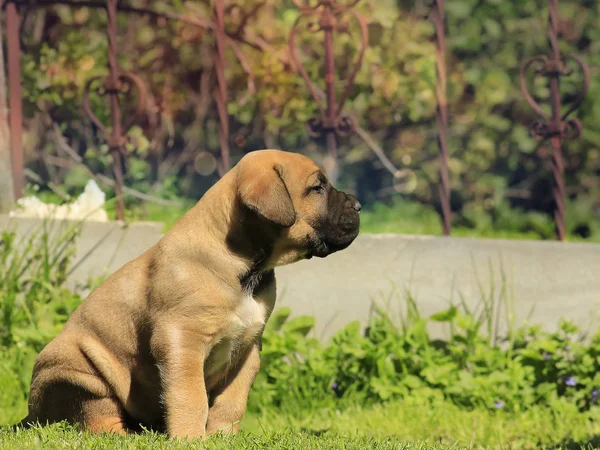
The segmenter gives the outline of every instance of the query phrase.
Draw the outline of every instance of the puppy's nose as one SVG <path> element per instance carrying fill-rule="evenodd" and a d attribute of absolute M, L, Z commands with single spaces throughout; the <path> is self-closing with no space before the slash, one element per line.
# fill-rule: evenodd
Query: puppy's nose
<path fill-rule="evenodd" d="M 354 209 L 358 212 L 360 212 L 362 208 L 362 207 L 361 203 L 357 200 L 356 200 L 353 206 Z"/>

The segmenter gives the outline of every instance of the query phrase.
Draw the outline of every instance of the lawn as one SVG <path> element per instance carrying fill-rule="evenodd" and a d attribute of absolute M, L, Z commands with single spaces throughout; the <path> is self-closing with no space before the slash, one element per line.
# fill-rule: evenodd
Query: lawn
<path fill-rule="evenodd" d="M 453 226 L 452 235 L 459 237 L 474 237 L 520 239 L 531 240 L 554 239 L 555 235 L 553 220 L 550 216 L 535 212 L 527 212 L 507 207 L 503 205 L 493 215 L 477 209 L 470 210 L 457 217 Z M 361 233 L 378 233 L 442 235 L 442 227 L 439 215 L 432 206 L 399 199 L 391 204 L 377 203 L 366 207 L 361 213 Z M 164 206 L 147 202 L 131 206 L 126 213 L 126 220 L 139 220 L 164 222 L 163 231 L 167 231 L 194 205 L 194 201 L 182 198 L 180 206 Z M 569 241 L 600 242 L 600 219 L 583 212 L 569 204 L 567 219 L 567 228 Z M 574 231 L 579 227 L 588 228 L 588 236 L 584 238 Z M 115 218 L 114 207 L 111 203 L 108 207 L 109 217 Z"/>
<path fill-rule="evenodd" d="M 340 448 L 361 450 L 369 448 L 376 449 L 452 449 L 461 447 L 431 445 L 425 444 L 404 444 L 397 439 L 391 438 L 378 439 L 361 437 L 351 437 L 335 435 L 320 436 L 308 433 L 297 433 L 289 431 L 259 435 L 242 434 L 232 438 L 223 438 L 209 439 L 206 443 L 196 442 L 176 442 L 170 441 L 163 436 L 149 434 L 127 438 L 122 438 L 111 436 L 94 437 L 89 435 L 79 434 L 71 430 L 64 430 L 60 427 L 55 427 L 47 430 L 12 435 L 6 438 L 0 438 L 0 449 L 36 449 L 40 448 L 57 449 L 81 449 L 85 448 L 102 449 L 144 449 L 148 448 L 167 449 L 280 449 L 290 450 L 295 449 L 336 449 Z"/>
<path fill-rule="evenodd" d="M 203 443 L 170 442 L 165 436 L 149 433 L 121 438 L 113 436 L 92 436 L 59 424 L 47 428 L 13 431 L 7 427 L 0 429 L 0 449 L 59 448 L 128 449 L 155 448 L 252 448 L 297 449 L 378 448 L 443 450 L 465 448 L 556 449 L 600 449 L 600 331 L 588 336 L 573 324 L 562 320 L 552 333 L 528 323 L 516 329 L 508 323 L 508 334 L 490 339 L 490 332 L 501 319 L 497 312 L 511 304 L 504 297 L 492 298 L 483 297 L 474 311 L 459 303 L 429 317 L 421 316 L 416 299 L 408 292 L 398 300 L 403 306 L 399 323 L 381 308 L 374 308 L 367 330 L 361 330 L 357 323 L 350 323 L 327 342 L 320 342 L 310 336 L 316 320 L 308 316 L 291 316 L 291 310 L 282 307 L 271 317 L 264 335 L 260 371 L 252 389 L 240 436 L 214 437 Z M 17 247 L 14 234 L 3 233 L 0 240 L 0 350 L 0 426 L 15 423 L 25 415 L 32 364 L 39 350 L 62 329 L 64 322 L 82 300 L 80 294 L 64 288 L 76 230 L 71 230 L 54 243 L 45 231 Z M 428 322 L 447 325 L 449 338 L 440 342 L 428 333 Z"/>
<path fill-rule="evenodd" d="M 446 450 L 463 448 L 560 449 L 586 449 L 597 448 L 593 436 L 600 434 L 600 411 L 583 413 L 564 405 L 558 409 L 536 408 L 520 413 L 489 412 L 479 410 L 465 411 L 445 401 L 433 406 L 427 402 L 419 402 L 412 399 L 405 402 L 394 402 L 366 408 L 352 407 L 342 412 L 329 409 L 306 412 L 304 416 L 294 417 L 273 409 L 265 411 L 260 415 L 252 414 L 243 419 L 240 435 L 233 437 L 212 437 L 205 443 L 172 441 L 161 435 L 149 432 L 124 438 L 109 435 L 97 436 L 79 432 L 62 424 L 25 431 L 13 432 L 6 429 L 0 432 L 0 449 L 17 449 L 40 448 L 65 449 L 85 448 L 104 449 L 178 448 L 235 449 L 338 449 L 419 449 Z"/>
<path fill-rule="evenodd" d="M 555 225 L 551 215 L 513 208 L 503 201 L 492 211 L 471 205 L 459 213 L 454 213 L 452 235 L 458 237 L 471 237 L 540 240 L 555 240 Z M 361 213 L 361 233 L 388 233 L 399 234 L 442 235 L 442 226 L 440 217 L 432 205 L 424 204 L 399 197 L 392 202 L 377 202 L 365 205 Z M 167 206 L 150 202 L 137 202 L 128 197 L 125 221 L 151 221 L 164 223 L 163 232 L 168 231 L 197 201 L 187 198 L 179 198 L 175 204 Z M 600 218 L 594 215 L 592 207 L 585 203 L 575 203 L 567 201 L 566 229 L 569 241 L 600 242 Z M 50 203 L 63 203 L 62 199 L 51 193 L 45 192 L 37 194 L 43 201 Z M 111 219 L 116 219 L 115 202 L 113 197 L 106 202 L 105 207 Z"/>

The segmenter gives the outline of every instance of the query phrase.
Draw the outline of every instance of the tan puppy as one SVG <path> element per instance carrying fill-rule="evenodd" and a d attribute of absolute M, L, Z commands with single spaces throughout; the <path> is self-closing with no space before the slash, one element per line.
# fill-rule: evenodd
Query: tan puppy
<path fill-rule="evenodd" d="M 358 234 L 360 205 L 355 198 L 333 188 L 318 165 L 302 155 L 273 150 L 251 152 L 209 190 L 195 206 L 152 248 L 114 273 L 87 297 L 69 319 L 63 330 L 39 355 L 33 370 L 28 416 L 22 423 L 50 423 L 65 420 L 95 432 L 108 431 L 123 433 L 143 427 L 165 431 L 172 437 L 200 438 L 217 431 L 235 432 L 245 411 L 248 394 L 259 368 L 260 339 L 266 322 L 274 307 L 276 288 L 273 268 L 315 256 L 324 257 L 349 245 Z"/>

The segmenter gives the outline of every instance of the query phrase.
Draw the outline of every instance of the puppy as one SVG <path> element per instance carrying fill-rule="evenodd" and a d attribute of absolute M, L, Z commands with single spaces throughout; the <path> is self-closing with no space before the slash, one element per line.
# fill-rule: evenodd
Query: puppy
<path fill-rule="evenodd" d="M 86 298 L 68 320 L 62 332 L 42 350 L 36 361 L 32 377 L 28 415 L 21 423 L 51 423 L 65 420 L 94 432 L 108 431 L 123 434 L 140 426 L 165 432 L 172 437 L 203 438 L 219 430 L 235 433 L 245 412 L 248 394 L 259 368 L 259 349 L 264 326 L 274 308 L 276 292 L 274 268 L 314 256 L 323 257 L 348 247 L 358 235 L 360 203 L 352 196 L 337 190 L 330 184 L 324 172 L 310 159 L 299 154 L 273 150 L 262 150 L 249 153 L 204 195 L 198 203 L 156 244 L 139 257 L 120 268 Z"/>

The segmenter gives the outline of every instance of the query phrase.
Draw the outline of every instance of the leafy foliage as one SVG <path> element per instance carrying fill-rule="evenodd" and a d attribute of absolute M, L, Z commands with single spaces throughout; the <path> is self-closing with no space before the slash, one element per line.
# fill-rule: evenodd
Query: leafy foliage
<path fill-rule="evenodd" d="M 552 211 L 550 157 L 549 145 L 536 143 L 526 132 L 535 115 L 520 95 L 518 78 L 519 64 L 526 57 L 546 53 L 547 1 L 539 0 L 524 2 L 451 0 L 447 2 L 449 138 L 452 203 L 459 223 L 475 215 L 500 223 L 506 205 L 548 214 Z M 342 184 L 357 192 L 364 205 L 398 196 L 393 185 L 409 199 L 435 205 L 438 163 L 435 124 L 435 64 L 434 29 L 421 2 L 364 0 L 356 9 L 368 19 L 369 47 L 345 108 L 374 136 L 397 167 L 411 170 L 417 178 L 409 189 L 382 168 L 365 143 L 355 135 L 341 140 Z M 212 31 L 179 21 L 121 15 L 119 22 L 119 65 L 142 75 L 150 91 L 146 115 L 130 133 L 126 182 L 130 186 L 162 197 L 198 198 L 216 179 L 197 170 L 198 155 L 218 154 L 217 115 L 213 106 L 215 87 Z M 58 6 L 31 12 L 23 29 L 27 48 L 23 58 L 23 80 L 31 148 L 67 160 L 50 122 L 56 122 L 68 143 L 93 171 L 110 174 L 111 159 L 105 143 L 88 122 L 82 119 L 81 98 L 84 83 L 93 76 L 106 73 L 105 17 L 102 11 Z M 252 46 L 235 41 L 251 77 L 230 50 L 226 56 L 232 152 L 234 161 L 249 150 L 274 146 L 302 152 L 319 160 L 324 156 L 322 142 L 311 142 L 303 123 L 318 110 L 290 62 L 287 45 L 289 32 L 299 13 L 290 1 L 268 0 L 247 25 L 243 35 Z M 583 137 L 565 143 L 568 194 L 586 220 L 599 212 L 600 136 L 600 80 L 593 76 L 590 91 L 578 114 L 584 123 Z M 560 44 L 563 52 L 580 54 L 592 68 L 600 64 L 600 33 L 596 21 L 600 11 L 599 2 L 585 0 L 560 3 Z M 298 48 L 309 75 L 322 87 L 322 36 L 299 26 Z M 350 21 L 350 34 L 335 35 L 337 78 L 346 80 L 357 53 L 357 26 Z M 85 175 L 46 157 L 36 166 L 47 181 L 66 184 L 70 193 L 83 185 Z M 212 18 L 208 1 L 170 2 L 169 8 L 157 0 L 134 0 L 133 5 L 180 13 L 189 18 Z M 97 115 L 106 123 L 109 113 L 105 101 L 92 92 L 91 102 Z M 571 99 L 582 78 L 563 79 L 564 100 Z M 548 89 L 543 83 L 532 83 L 532 90 L 546 109 Z M 233 12 L 227 26 L 230 31 L 237 25 Z M 243 2 L 248 10 L 260 2 L 256 0 Z M 586 236 L 586 223 L 573 225 Z M 32 166 L 38 155 L 29 154 Z"/>
<path fill-rule="evenodd" d="M 555 225 L 551 217 L 540 212 L 511 207 L 508 202 L 504 201 L 489 213 L 473 204 L 465 207 L 463 215 L 454 225 L 451 235 L 459 237 L 477 237 L 523 239 L 552 239 L 555 235 Z M 442 233 L 442 226 L 437 213 L 433 207 L 398 198 L 388 205 L 379 203 L 361 213 L 361 233 L 389 233 L 438 235 Z M 589 201 L 567 201 L 567 219 L 566 223 L 567 237 L 570 241 L 585 240 L 592 242 L 600 242 L 600 219 L 589 214 L 591 207 Z"/>
<path fill-rule="evenodd" d="M 69 315 L 80 302 L 80 298 L 65 287 L 68 265 L 72 255 L 72 244 L 79 231 L 77 226 L 62 231 L 52 230 L 50 223 L 44 223 L 41 232 L 34 233 L 26 239 L 18 241 L 14 232 L 4 231 L 0 238 L 0 312 L 2 316 L 0 327 L 0 341 L 3 347 L 31 347 L 35 351 L 40 351 L 48 340 L 58 333 Z"/>
<path fill-rule="evenodd" d="M 420 315 L 415 299 L 407 295 L 406 308 L 397 324 L 385 310 L 376 309 L 365 331 L 354 322 L 338 332 L 329 343 L 321 343 L 310 336 L 316 319 L 306 316 L 291 317 L 290 309 L 280 308 L 269 320 L 263 339 L 261 370 L 254 384 L 249 401 L 248 426 L 269 441 L 268 432 L 290 428 L 304 430 L 314 437 L 328 430 L 345 433 L 359 429 L 371 439 L 381 435 L 449 443 L 473 441 L 474 422 L 478 422 L 478 442 L 486 443 L 510 441 L 514 448 L 539 448 L 573 437 L 579 442 L 590 438 L 592 422 L 600 410 L 597 405 L 600 389 L 600 333 L 586 338 L 569 322 L 561 322 L 556 332 L 545 332 L 534 326 L 511 328 L 505 340 L 493 332 L 498 321 L 491 293 L 475 311 L 456 305 L 427 318 Z M 13 232 L 4 232 L 0 244 L 0 312 L 2 316 L 0 358 L 0 423 L 14 423 L 25 416 L 30 377 L 34 360 L 41 348 L 60 331 L 67 318 L 81 301 L 81 297 L 63 286 L 72 263 L 72 243 L 79 231 L 79 225 L 57 230 L 45 224 L 40 230 L 18 242 Z M 111 440 L 101 444 L 69 427 L 58 426 L 16 434 L 0 429 L 0 447 L 29 446 L 27 439 L 72 442 L 78 447 L 92 445 L 98 447 L 120 445 Z M 441 341 L 433 338 L 427 327 L 433 322 L 448 325 L 449 339 Z M 132 449 L 149 439 L 158 442 L 165 436 L 144 434 L 127 443 Z M 294 443 L 300 438 L 296 433 L 285 438 L 288 445 L 317 445 Z M 330 445 L 342 445 L 343 439 L 333 433 Z M 533 432 L 541 422 L 551 429 Z M 433 419 L 430 428 L 421 426 Z M 498 436 L 499 422 L 504 432 Z M 359 445 L 365 445 L 363 440 L 353 440 Z M 267 423 L 266 433 L 261 419 Z"/>
<path fill-rule="evenodd" d="M 80 230 L 80 223 L 61 229 L 57 227 L 52 222 L 45 222 L 28 236 L 18 239 L 16 233 L 6 230 L 0 236 L 0 382 L 2 388 L 0 395 L 0 404 L 9 411 L 11 406 L 18 405 L 25 406 L 34 360 L 46 344 L 59 333 L 67 319 L 81 301 L 81 297 L 64 286 L 73 252 L 73 243 Z M 17 417 L 9 416 L 13 420 L 21 420 Z"/>
<path fill-rule="evenodd" d="M 254 410 L 283 405 L 297 412 L 332 405 L 381 403 L 393 399 L 425 398 L 434 403 L 447 400 L 462 408 L 486 408 L 492 410 L 523 411 L 538 405 L 552 407 L 560 401 L 566 401 L 583 410 L 596 406 L 600 395 L 600 331 L 586 343 L 581 339 L 580 330 L 569 322 L 561 321 L 557 332 L 545 332 L 535 325 L 515 329 L 508 338 L 492 344 L 484 326 L 488 317 L 479 317 L 454 306 L 427 319 L 419 315 L 416 304 L 409 302 L 408 314 L 402 327 L 395 326 L 384 311 L 378 310 L 373 316 L 365 332 L 361 333 L 358 322 L 350 324 L 335 335 L 330 343 L 324 345 L 307 336 L 315 319 L 302 316 L 287 320 L 290 310 L 283 308 L 276 312 L 263 338 L 262 368 L 251 393 L 250 407 Z M 448 341 L 436 340 L 430 336 L 427 325 L 430 321 L 447 323 L 451 332 Z"/>

